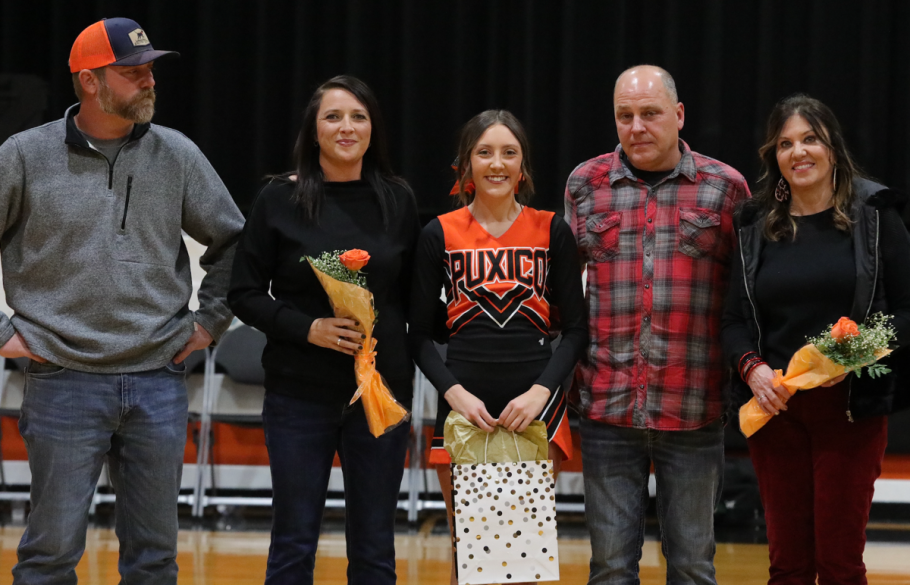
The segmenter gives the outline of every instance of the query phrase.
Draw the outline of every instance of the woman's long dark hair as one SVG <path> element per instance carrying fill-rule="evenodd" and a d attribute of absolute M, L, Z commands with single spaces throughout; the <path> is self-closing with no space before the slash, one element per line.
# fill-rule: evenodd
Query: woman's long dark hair
<path fill-rule="evenodd" d="M 294 198 L 303 211 L 306 220 L 317 222 L 325 195 L 323 173 L 319 161 L 320 150 L 317 140 L 317 116 L 324 94 L 333 89 L 341 89 L 350 93 L 366 108 L 371 124 L 371 135 L 370 144 L 363 157 L 361 177 L 370 184 L 377 196 L 384 227 L 388 228 L 390 216 L 395 206 L 393 186 L 398 185 L 410 192 L 410 188 L 404 180 L 393 173 L 389 160 L 385 125 L 374 92 L 362 81 L 350 75 L 339 75 L 325 82 L 315 91 L 304 111 L 302 123 L 294 151 L 297 178 L 294 193 Z M 283 177 L 289 181 L 290 174 Z"/>
<path fill-rule="evenodd" d="M 507 110 L 487 110 L 475 116 L 465 124 L 461 131 L 459 140 L 457 164 L 458 196 L 463 205 L 468 205 L 474 200 L 474 193 L 465 191 L 466 182 L 472 179 L 471 156 L 473 149 L 487 129 L 497 124 L 502 124 L 511 131 L 518 141 L 522 156 L 521 169 L 524 179 L 520 182 L 516 200 L 522 204 L 527 204 L 534 192 L 530 161 L 530 147 L 527 135 L 520 121 Z"/>
<path fill-rule="evenodd" d="M 777 141 L 788 120 L 795 115 L 802 117 L 809 125 L 817 137 L 831 152 L 836 182 L 836 189 L 833 195 L 834 207 L 834 221 L 837 228 L 848 232 L 851 228 L 850 209 L 854 201 L 853 179 L 863 175 L 847 149 L 841 126 L 831 109 L 820 101 L 803 94 L 794 94 L 778 102 L 772 111 L 767 124 L 766 142 L 759 150 L 762 166 L 762 173 L 759 179 L 759 188 L 754 195 L 755 202 L 768 213 L 765 223 L 764 236 L 773 242 L 784 238 L 795 237 L 797 226 L 790 213 L 791 197 L 780 203 L 775 197 L 775 191 L 782 177 L 777 159 Z"/>

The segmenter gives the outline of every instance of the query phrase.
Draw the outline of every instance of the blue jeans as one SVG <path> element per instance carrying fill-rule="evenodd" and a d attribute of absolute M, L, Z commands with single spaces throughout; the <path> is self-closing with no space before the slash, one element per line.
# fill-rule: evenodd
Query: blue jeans
<path fill-rule="evenodd" d="M 95 487 L 107 456 L 116 495 L 115 528 L 120 544 L 119 570 L 123 583 L 176 584 L 177 506 L 187 429 L 187 400 L 184 365 L 128 374 L 92 374 L 31 361 L 28 367 L 19 428 L 27 447 L 31 474 L 31 511 L 18 550 L 18 564 L 13 568 L 14 584 L 33 585 L 76 584 L 75 568 L 85 549 L 88 514 Z"/>
<path fill-rule="evenodd" d="M 667 562 L 667 584 L 715 584 L 713 512 L 721 491 L 724 458 L 722 421 L 718 420 L 702 429 L 687 431 L 660 431 L 619 427 L 583 419 L 580 426 L 587 523 L 591 537 L 592 553 L 589 584 L 638 584 L 645 516 L 648 503 L 648 486 L 650 467 L 653 461 L 657 486 L 657 512 L 660 525 L 662 549 Z"/>
<path fill-rule="evenodd" d="M 313 583 L 315 560 L 330 474 L 336 450 L 341 462 L 345 488 L 345 528 L 348 562 L 347 577 L 349 585 L 380 585 L 396 583 L 394 536 L 395 516 L 410 428 L 406 423 L 376 439 L 370 434 L 361 401 L 346 409 L 342 403 L 327 404 L 266 392 L 263 415 L 273 486 L 273 524 L 265 584 L 309 585 Z"/>

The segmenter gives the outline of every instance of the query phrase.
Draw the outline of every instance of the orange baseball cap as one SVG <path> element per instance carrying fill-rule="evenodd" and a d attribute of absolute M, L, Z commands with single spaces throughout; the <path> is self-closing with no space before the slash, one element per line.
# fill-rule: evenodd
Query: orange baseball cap
<path fill-rule="evenodd" d="M 69 60 L 71 74 L 86 69 L 93 69 L 110 65 L 140 65 L 167 55 L 180 55 L 175 51 L 154 50 L 145 32 L 135 21 L 124 18 L 113 18 L 102 20 L 93 24 L 80 33 L 72 47 Z"/>

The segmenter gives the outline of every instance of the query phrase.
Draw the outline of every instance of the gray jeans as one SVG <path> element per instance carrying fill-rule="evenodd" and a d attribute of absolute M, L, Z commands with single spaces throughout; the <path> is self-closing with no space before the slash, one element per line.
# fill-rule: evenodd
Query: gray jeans
<path fill-rule="evenodd" d="M 90 503 L 106 456 L 116 494 L 116 533 L 120 541 L 119 569 L 123 583 L 176 584 L 177 505 L 187 428 L 187 400 L 184 365 L 173 365 L 157 370 L 127 374 L 92 374 L 34 362 L 29 364 L 19 426 L 28 451 L 31 474 L 31 511 L 18 550 L 18 563 L 13 569 L 14 584 L 41 585 L 76 584 L 75 568 L 84 552 Z"/>
<path fill-rule="evenodd" d="M 716 583 L 713 561 L 715 552 L 713 513 L 721 491 L 724 458 L 722 422 L 718 420 L 701 429 L 689 431 L 660 431 L 619 427 L 582 419 L 580 428 L 585 492 L 586 519 L 591 537 L 592 554 L 589 585 L 614 584 L 631 585 L 639 583 L 639 564 L 644 536 L 644 523 L 648 500 L 648 485 L 650 468 L 653 461 L 657 486 L 657 511 L 660 524 L 662 549 L 667 562 L 667 585 L 712 585 Z"/>

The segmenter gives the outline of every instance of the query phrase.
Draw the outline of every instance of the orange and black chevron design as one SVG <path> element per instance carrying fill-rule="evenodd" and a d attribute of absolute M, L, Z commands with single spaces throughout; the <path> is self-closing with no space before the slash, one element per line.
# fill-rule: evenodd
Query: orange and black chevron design
<path fill-rule="evenodd" d="M 513 319 L 526 319 L 546 335 L 550 325 L 550 306 L 546 284 L 549 267 L 550 226 L 554 213 L 525 207 L 513 224 L 501 237 L 494 238 L 475 220 L 468 209 L 464 208 L 439 217 L 445 237 L 446 292 L 448 315 L 447 325 L 453 336 L 464 326 L 476 318 L 490 319 L 502 329 Z"/>

